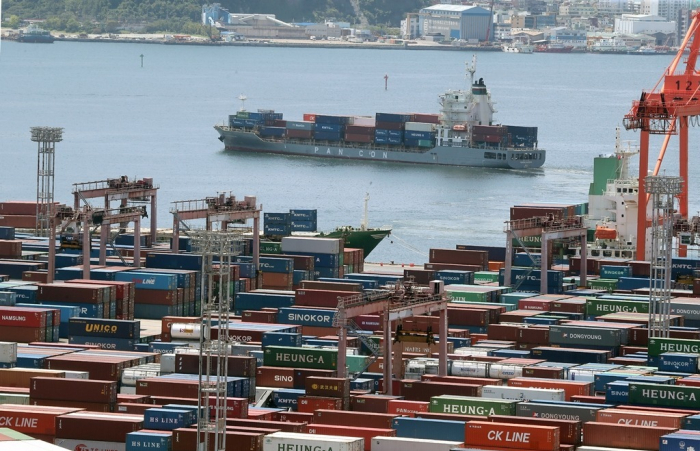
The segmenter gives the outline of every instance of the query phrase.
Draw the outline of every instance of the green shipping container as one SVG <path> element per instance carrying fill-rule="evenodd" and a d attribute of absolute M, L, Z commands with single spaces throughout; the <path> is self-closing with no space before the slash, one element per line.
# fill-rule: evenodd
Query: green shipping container
<path fill-rule="evenodd" d="M 649 307 L 648 302 L 627 301 L 621 300 L 605 300 L 593 298 L 588 298 L 586 301 L 586 316 L 599 316 L 612 313 L 624 312 L 627 313 L 649 313 Z"/>
<path fill-rule="evenodd" d="M 661 384 L 656 384 L 636 383 L 629 383 L 629 404 L 634 405 L 659 406 L 666 407 L 692 409 L 696 410 L 700 403 L 700 387 L 681 386 Z"/>
<path fill-rule="evenodd" d="M 516 406 L 519 401 L 513 400 L 506 400 L 490 399 L 475 397 L 467 397 L 443 395 L 431 398 L 429 409 L 430 413 L 439 413 L 469 415 L 474 415 L 486 417 L 492 415 L 501 415 L 516 416 Z"/>
<path fill-rule="evenodd" d="M 450 291 L 446 293 L 450 296 L 452 302 L 488 302 L 491 300 L 491 296 L 489 292 L 468 292 Z"/>
<path fill-rule="evenodd" d="M 434 145 L 432 140 L 418 140 L 418 146 L 421 147 L 433 147 Z"/>
<path fill-rule="evenodd" d="M 263 364 L 267 366 L 318 369 L 328 369 L 333 370 L 337 369 L 337 350 L 293 347 L 272 346 L 268 346 L 264 349 L 263 360 Z"/>
<path fill-rule="evenodd" d="M 588 288 L 595 289 L 601 289 L 606 290 L 610 292 L 614 291 L 617 287 L 617 279 L 592 279 L 594 280 L 589 280 L 587 284 Z"/>
<path fill-rule="evenodd" d="M 485 282 L 487 283 L 498 282 L 499 276 L 499 272 L 485 271 L 479 271 L 474 273 L 474 282 Z"/>
<path fill-rule="evenodd" d="M 265 254 L 282 254 L 281 246 L 281 242 L 261 241 L 259 246 L 260 250 L 260 253 Z"/>
<path fill-rule="evenodd" d="M 346 365 L 349 373 L 355 373 L 365 371 L 367 364 L 369 360 L 368 356 L 358 355 L 346 355 Z"/>
<path fill-rule="evenodd" d="M 649 338 L 648 347 L 648 355 L 653 357 L 661 355 L 663 353 L 669 352 L 695 354 L 700 354 L 700 341 L 688 339 L 662 338 Z"/>

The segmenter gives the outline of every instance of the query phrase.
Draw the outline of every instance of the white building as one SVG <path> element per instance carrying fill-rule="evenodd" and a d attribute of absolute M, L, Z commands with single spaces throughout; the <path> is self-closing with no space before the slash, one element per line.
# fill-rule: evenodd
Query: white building
<path fill-rule="evenodd" d="M 677 21 L 680 12 L 691 8 L 691 0 L 642 0 L 640 14 L 660 16 L 670 21 Z"/>
<path fill-rule="evenodd" d="M 437 33 L 441 34 L 447 39 L 455 39 L 484 41 L 488 39 L 493 39 L 493 20 L 491 12 L 487 9 L 477 6 L 451 5 L 439 4 L 421 9 L 419 15 L 419 30 L 423 36 Z"/>
<path fill-rule="evenodd" d="M 653 34 L 658 33 L 671 34 L 675 32 L 676 28 L 676 22 L 667 20 L 663 17 L 652 15 L 643 15 L 623 14 L 620 19 L 615 19 L 615 26 L 614 30 L 616 33 L 629 34 Z"/>

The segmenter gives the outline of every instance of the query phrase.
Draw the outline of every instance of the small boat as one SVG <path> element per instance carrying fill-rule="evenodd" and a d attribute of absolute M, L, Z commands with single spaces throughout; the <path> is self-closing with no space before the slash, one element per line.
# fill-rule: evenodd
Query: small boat
<path fill-rule="evenodd" d="M 553 43 L 546 43 L 538 44 L 533 51 L 541 53 L 571 53 L 575 47 L 565 45 L 561 43 L 551 42 Z"/>
<path fill-rule="evenodd" d="M 504 44 L 502 47 L 503 51 L 507 53 L 523 53 L 530 54 L 534 52 L 535 46 L 533 45 L 520 42 L 514 42 L 509 44 Z"/>

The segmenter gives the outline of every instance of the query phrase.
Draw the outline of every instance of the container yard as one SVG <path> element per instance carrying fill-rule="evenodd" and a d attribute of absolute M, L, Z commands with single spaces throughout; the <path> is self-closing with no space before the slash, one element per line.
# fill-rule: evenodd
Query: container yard
<path fill-rule="evenodd" d="M 647 249 L 615 248 L 611 223 L 603 228 L 584 223 L 601 210 L 599 186 L 620 185 L 629 154 L 618 152 L 614 158 L 600 158 L 588 202 L 515 205 L 511 208 L 503 247 L 463 244 L 431 250 L 424 266 L 365 264 L 365 249 L 351 247 L 343 237 L 295 235 L 291 232 L 315 232 L 316 216 L 310 209 L 264 214 L 255 197 L 226 195 L 174 203 L 171 240 L 158 240 L 154 215 L 158 187 L 151 178 L 131 180 L 126 177 L 74 184 L 74 206 L 57 203 L 51 190 L 38 191 L 37 201 L 0 201 L 0 449 L 104 451 L 168 450 L 299 451 L 621 450 L 690 451 L 700 446 L 700 262 L 685 255 L 658 254 L 671 247 L 652 239 Z M 261 129 L 272 138 L 295 132 L 359 140 L 371 132 L 367 124 L 317 116 Z M 431 140 L 427 118 L 377 113 L 373 139 Z M 31 139 L 39 143 L 38 185 L 53 186 L 53 148 L 61 139 L 60 129 L 34 128 Z M 511 132 L 501 126 L 477 125 L 472 130 L 483 142 L 501 144 Z M 672 224 L 668 209 L 654 214 L 664 218 L 654 231 Z M 141 223 L 150 211 L 151 229 L 142 235 Z M 266 230 L 280 239 L 272 244 L 257 232 Z M 186 221 L 205 220 L 205 227 L 195 228 Z M 89 199 L 105 200 L 104 208 L 91 205 Z M 282 121 L 282 116 L 262 116 L 265 121 Z M 602 176 L 611 165 L 617 178 Z M 690 225 L 679 232 L 699 234 Z"/>

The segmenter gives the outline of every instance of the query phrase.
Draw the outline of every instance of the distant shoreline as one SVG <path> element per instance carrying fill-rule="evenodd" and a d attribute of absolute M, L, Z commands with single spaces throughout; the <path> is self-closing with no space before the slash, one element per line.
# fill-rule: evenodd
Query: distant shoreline
<path fill-rule="evenodd" d="M 301 48 L 328 48 L 359 49 L 402 50 L 438 50 L 461 51 L 502 51 L 501 45 L 481 46 L 457 46 L 424 41 L 412 41 L 400 44 L 377 42 L 352 43 L 344 41 L 319 41 L 284 39 L 261 39 L 229 42 L 223 41 L 210 41 L 200 38 L 185 40 L 177 40 L 167 39 L 162 35 L 140 35 L 121 35 L 115 38 L 106 37 L 99 35 L 92 35 L 87 38 L 70 36 L 62 37 L 54 35 L 55 42 L 109 43 L 129 43 L 171 45 L 207 46 L 224 47 L 278 47 Z M 14 40 L 15 35 L 4 31 L 0 39 L 5 40 Z"/>

